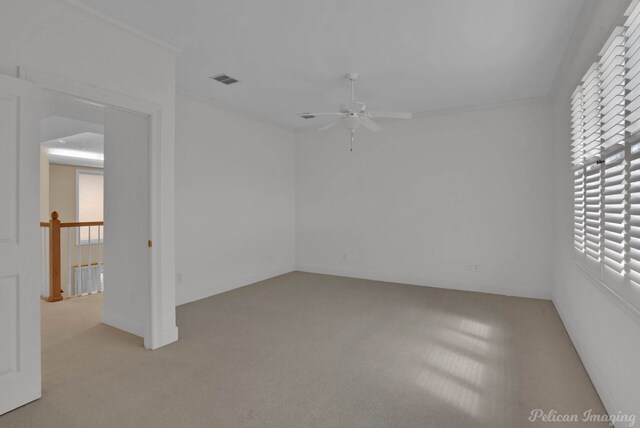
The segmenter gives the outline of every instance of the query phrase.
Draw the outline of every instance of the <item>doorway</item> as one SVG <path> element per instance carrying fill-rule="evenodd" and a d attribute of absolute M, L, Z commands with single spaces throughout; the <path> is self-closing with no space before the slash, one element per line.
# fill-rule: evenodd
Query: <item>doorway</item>
<path fill-rule="evenodd" d="M 43 93 L 40 126 L 41 143 L 40 158 L 40 211 L 42 254 L 42 278 L 41 297 L 49 302 L 102 292 L 104 287 L 104 107 L 51 93 Z M 56 242 L 51 241 L 53 226 L 57 226 L 56 233 L 60 236 Z M 56 216 L 58 223 L 52 219 L 52 215 Z"/>
<path fill-rule="evenodd" d="M 149 116 L 76 97 L 44 90 L 42 99 L 41 120 L 41 222 L 43 249 L 43 274 L 42 295 L 45 305 L 58 305 L 70 309 L 82 307 L 84 311 L 98 311 L 99 315 L 88 313 L 88 320 L 100 319 L 104 323 L 143 338 L 147 337 L 150 299 L 149 206 Z M 65 311 L 47 308 L 42 313 L 42 334 L 49 334 L 47 315 L 55 312 L 59 325 L 68 325 L 75 331 L 75 326 L 59 322 Z M 86 299 L 82 304 L 59 304 L 69 299 Z M 68 318 L 74 318 L 74 313 L 68 313 Z M 48 342 L 43 337 L 43 347 Z"/>
<path fill-rule="evenodd" d="M 179 331 L 175 325 L 175 308 L 173 304 L 172 257 L 173 235 L 170 226 L 174 218 L 167 207 L 172 203 L 171 198 L 160 200 L 160 195 L 165 193 L 160 185 L 165 157 L 171 160 L 171 153 L 160 157 L 160 136 L 165 134 L 172 124 L 161 122 L 161 107 L 154 103 L 33 69 L 20 67 L 20 78 L 0 75 L 0 107 L 3 119 L 0 123 L 0 133 L 7 144 L 0 145 L 1 163 L 0 195 L 5 203 L 0 211 L 0 284 L 5 296 L 0 312 L 2 319 L 0 334 L 7 345 L 0 353 L 0 414 L 40 397 L 41 393 L 41 360 L 39 287 L 41 283 L 40 272 L 39 196 L 40 114 L 43 93 L 48 92 L 105 107 L 105 128 L 114 132 L 105 132 L 106 156 L 125 166 L 135 165 L 140 168 L 116 170 L 115 183 L 128 186 L 122 190 L 122 201 L 133 201 L 139 212 L 133 214 L 130 222 L 114 221 L 112 230 L 104 229 L 105 263 L 109 263 L 108 248 L 118 249 L 118 245 L 109 243 L 109 235 L 116 236 L 120 224 L 126 224 L 132 233 L 121 232 L 121 239 L 132 238 L 128 244 L 120 243 L 128 263 L 145 258 L 146 262 L 134 264 L 137 270 L 127 277 L 126 268 L 119 270 L 114 261 L 111 271 L 125 277 L 132 287 L 113 287 L 113 290 L 136 290 L 112 294 L 120 310 L 107 312 L 108 304 L 104 306 L 103 322 L 144 338 L 144 348 L 155 349 L 177 340 Z M 132 213 L 121 205 L 111 214 L 115 219 Z M 109 196 L 105 194 L 105 225 L 110 224 Z M 161 252 L 161 245 L 151 245 L 164 236 L 168 251 Z M 169 165 L 167 176 L 168 192 L 171 197 L 172 169 Z M 145 148 L 144 158 L 139 156 L 141 152 L 128 153 L 132 146 Z M 108 151 L 110 137 L 113 141 L 114 157 Z M 131 189 L 146 189 L 146 198 L 140 198 L 140 192 Z M 145 186 L 131 181 L 146 179 Z M 146 279 L 140 282 L 140 272 L 146 272 Z M 108 291 L 109 277 L 105 276 L 105 285 Z M 105 171 L 105 179 L 113 174 Z"/>

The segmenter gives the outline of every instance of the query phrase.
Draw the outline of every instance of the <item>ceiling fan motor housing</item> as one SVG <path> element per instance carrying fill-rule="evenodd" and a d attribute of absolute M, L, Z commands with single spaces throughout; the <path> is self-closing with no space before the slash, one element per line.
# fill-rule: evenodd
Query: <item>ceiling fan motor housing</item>
<path fill-rule="evenodd" d="M 340 112 L 343 113 L 356 113 L 356 114 L 365 112 L 365 104 L 360 102 L 351 101 L 347 101 L 340 105 Z"/>

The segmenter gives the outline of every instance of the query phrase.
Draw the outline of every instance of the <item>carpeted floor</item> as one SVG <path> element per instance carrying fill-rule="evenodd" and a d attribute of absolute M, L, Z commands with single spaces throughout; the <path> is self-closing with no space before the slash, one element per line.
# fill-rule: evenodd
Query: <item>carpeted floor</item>
<path fill-rule="evenodd" d="M 177 308 L 180 341 L 156 351 L 143 350 L 141 339 L 99 323 L 102 295 L 82 297 L 43 306 L 43 398 L 0 417 L 0 427 L 352 427 L 492 427 L 609 426 L 605 423 L 529 423 L 531 409 L 581 415 L 587 408 L 603 415 L 604 409 L 551 302 L 294 272 Z"/>

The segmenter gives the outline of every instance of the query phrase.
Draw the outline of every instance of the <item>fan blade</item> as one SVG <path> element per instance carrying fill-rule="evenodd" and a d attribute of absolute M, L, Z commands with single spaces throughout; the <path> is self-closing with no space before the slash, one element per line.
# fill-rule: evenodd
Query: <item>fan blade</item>
<path fill-rule="evenodd" d="M 373 132 L 377 132 L 383 129 L 383 128 L 369 118 L 367 117 L 362 117 L 362 125 L 366 128 Z"/>
<path fill-rule="evenodd" d="M 337 119 L 317 129 L 317 131 L 324 131 L 329 129 L 338 124 L 339 120 L 340 119 Z"/>
<path fill-rule="evenodd" d="M 412 117 L 412 113 L 406 112 L 391 112 L 371 111 L 373 112 L 368 112 L 368 115 L 373 118 L 381 118 L 402 119 L 411 119 Z"/>
<path fill-rule="evenodd" d="M 297 114 L 297 116 L 302 117 L 308 116 L 312 117 L 319 116 L 339 116 L 344 114 L 345 113 L 335 112 L 324 112 L 320 113 L 301 113 Z"/>

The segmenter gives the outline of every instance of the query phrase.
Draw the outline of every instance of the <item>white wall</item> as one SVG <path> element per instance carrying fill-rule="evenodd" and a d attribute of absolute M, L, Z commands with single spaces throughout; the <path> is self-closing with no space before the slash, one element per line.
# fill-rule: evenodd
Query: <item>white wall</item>
<path fill-rule="evenodd" d="M 193 97 L 178 95 L 176 107 L 176 206 L 177 267 L 180 277 L 177 287 L 176 299 L 179 305 L 294 270 L 294 137 L 292 132 L 262 121 L 229 111 Z"/>
<path fill-rule="evenodd" d="M 160 132 L 161 150 L 161 240 L 162 244 L 161 255 L 161 340 L 156 346 L 175 340 L 177 333 L 175 320 L 174 156 L 175 53 L 160 44 L 143 37 L 135 30 L 131 31 L 88 12 L 71 1 L 47 0 L 5 0 L 1 2 L 0 25 L 0 73 L 16 76 L 18 66 L 26 66 L 105 89 L 114 91 L 157 104 L 162 111 Z"/>
<path fill-rule="evenodd" d="M 357 133 L 353 152 L 349 152 L 348 133 L 340 128 L 324 133 L 312 131 L 297 133 L 296 194 L 296 264 L 299 270 L 511 295 L 549 298 L 551 294 L 550 253 L 552 204 L 551 147 L 549 104 L 546 99 L 535 99 L 512 104 L 448 111 L 404 122 L 385 122 L 383 131 L 375 134 L 363 130 Z"/>
<path fill-rule="evenodd" d="M 618 411 L 640 415 L 640 365 L 638 361 L 640 354 L 640 318 L 621 304 L 603 287 L 586 275 L 573 263 L 574 253 L 572 238 L 573 205 L 572 174 L 569 155 L 570 133 L 569 100 L 571 94 L 609 36 L 614 26 L 624 22 L 621 16 L 627 4 L 628 0 L 609 0 L 605 2 L 591 1 L 587 3 L 558 72 L 553 88 L 554 148 L 554 164 L 556 209 L 554 226 L 554 277 L 553 300 L 592 380 L 603 402 L 610 413 L 615 415 Z"/>
<path fill-rule="evenodd" d="M 41 147 L 40 150 L 40 222 L 47 222 L 50 220 L 49 201 L 49 163 L 46 149 Z"/>

